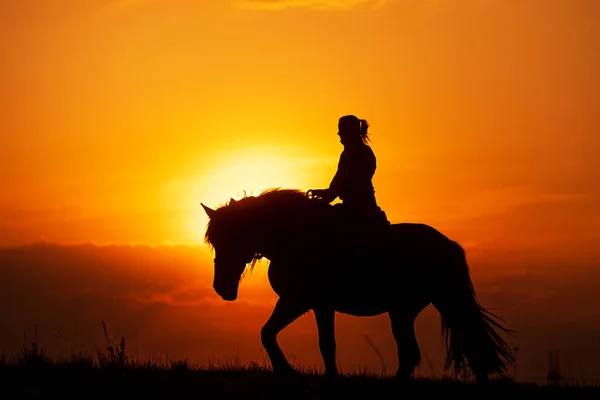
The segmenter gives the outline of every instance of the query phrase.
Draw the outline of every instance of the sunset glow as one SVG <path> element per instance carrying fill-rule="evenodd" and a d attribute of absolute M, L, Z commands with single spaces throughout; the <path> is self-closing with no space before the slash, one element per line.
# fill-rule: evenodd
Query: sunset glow
<path fill-rule="evenodd" d="M 328 164 L 317 159 L 301 156 L 289 150 L 268 146 L 263 147 L 257 146 L 250 146 L 239 149 L 218 152 L 210 157 L 211 172 L 201 177 L 186 179 L 169 184 L 166 189 L 172 199 L 182 199 L 180 204 L 182 212 L 182 229 L 190 234 L 189 240 L 202 241 L 208 219 L 204 211 L 199 205 L 199 201 L 214 208 L 223 205 L 232 198 L 237 199 L 246 196 L 255 196 L 267 189 L 277 187 L 295 188 L 307 190 L 311 186 L 310 176 L 311 168 L 317 168 Z"/>
<path fill-rule="evenodd" d="M 28 7 L 26 2 L 2 2 L 4 44 L 2 107 L 2 182 L 2 224 L 0 244 L 7 245 L 40 241 L 118 243 L 199 243 L 206 221 L 198 202 L 217 205 L 243 193 L 274 186 L 301 188 L 325 187 L 333 176 L 341 149 L 337 136 L 337 118 L 351 112 L 371 122 L 372 146 L 379 160 L 375 181 L 378 201 L 393 221 L 417 220 L 439 226 L 462 241 L 509 249 L 515 246 L 537 252 L 562 251 L 553 244 L 561 241 L 578 255 L 593 256 L 599 229 L 597 167 L 594 149 L 598 147 L 598 53 L 594 51 L 592 14 L 598 9 L 589 2 L 570 3 L 473 1 L 462 2 L 340 1 L 217 2 L 201 1 L 60 1 Z"/>

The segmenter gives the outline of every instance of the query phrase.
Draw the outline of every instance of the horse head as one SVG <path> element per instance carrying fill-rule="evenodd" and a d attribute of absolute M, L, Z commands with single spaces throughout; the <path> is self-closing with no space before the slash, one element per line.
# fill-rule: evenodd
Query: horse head
<path fill-rule="evenodd" d="M 227 204 L 214 210 L 201 203 L 209 219 L 205 237 L 205 242 L 211 246 L 215 252 L 214 265 L 214 277 L 213 288 L 224 300 L 232 301 L 237 298 L 240 279 L 249 263 L 251 269 L 257 260 L 261 258 L 264 251 L 265 241 L 270 246 L 280 238 L 274 236 L 279 235 L 291 226 L 290 220 L 305 220 L 307 215 L 314 212 L 314 202 L 306 197 L 305 193 L 299 190 L 283 189 L 269 189 L 257 196 L 246 196 L 238 200 L 231 198 Z"/>
<path fill-rule="evenodd" d="M 213 248 L 215 252 L 214 265 L 214 274 L 213 287 L 216 293 L 225 301 L 233 301 L 237 299 L 240 279 L 248 263 L 251 263 L 256 256 L 255 250 L 249 246 L 248 239 L 242 230 L 238 229 L 228 215 L 220 210 L 214 210 L 202 204 L 205 211 L 209 218 L 209 225 L 207 229 L 206 240 Z"/>

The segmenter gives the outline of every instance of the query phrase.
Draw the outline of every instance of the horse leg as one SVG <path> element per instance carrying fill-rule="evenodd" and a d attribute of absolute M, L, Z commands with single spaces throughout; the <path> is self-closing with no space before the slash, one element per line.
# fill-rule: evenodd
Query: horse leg
<path fill-rule="evenodd" d="M 280 298 L 277 302 L 271 315 L 261 330 L 261 340 L 271 362 L 274 373 L 286 373 L 294 372 L 294 370 L 287 360 L 276 340 L 276 336 L 286 327 L 306 312 L 309 309 L 291 301 L 287 301 Z"/>
<path fill-rule="evenodd" d="M 323 309 L 319 308 L 314 310 L 315 314 L 318 331 L 320 353 L 324 362 L 326 375 L 332 377 L 338 376 L 338 372 L 336 362 L 336 353 L 335 330 L 334 324 L 335 312 L 333 309 Z"/>
<path fill-rule="evenodd" d="M 403 312 L 389 312 L 393 335 L 396 342 L 398 355 L 398 362 L 399 366 L 396 375 L 397 379 L 410 380 L 416 367 L 420 364 L 421 356 L 420 349 L 417 342 L 414 327 L 414 323 L 415 317 Z"/>

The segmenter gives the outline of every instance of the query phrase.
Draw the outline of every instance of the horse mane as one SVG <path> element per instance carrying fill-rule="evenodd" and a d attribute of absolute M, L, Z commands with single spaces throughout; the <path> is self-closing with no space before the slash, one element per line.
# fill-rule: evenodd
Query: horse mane
<path fill-rule="evenodd" d="M 236 200 L 232 198 L 225 204 L 220 206 L 214 210 L 214 216 L 209 219 L 206 230 L 204 241 L 212 250 L 214 248 L 214 238 L 220 233 L 223 228 L 228 226 L 237 227 L 243 226 L 250 228 L 257 220 L 257 215 L 263 215 L 267 214 L 262 210 L 268 210 L 268 214 L 275 220 L 280 216 L 288 215 L 296 211 L 301 212 L 313 203 L 305 194 L 305 192 L 297 189 L 284 189 L 277 187 L 263 190 L 259 195 L 249 195 L 245 194 L 242 198 Z M 257 262 L 263 257 L 257 253 L 253 258 L 250 264 L 249 269 L 251 272 Z"/>
<path fill-rule="evenodd" d="M 236 211 L 246 210 L 250 208 L 255 209 L 258 207 L 268 206 L 270 208 L 279 208 L 280 205 L 288 208 L 293 205 L 302 205 L 307 204 L 309 200 L 306 196 L 304 192 L 297 189 L 284 189 L 276 187 L 263 190 L 259 195 L 255 196 L 244 195 L 241 199 L 236 200 L 232 198 L 228 203 L 220 208 L 222 209 L 234 207 Z"/>
<path fill-rule="evenodd" d="M 214 217 L 209 219 L 205 235 L 205 242 L 212 247 L 212 237 L 214 234 L 213 228 L 215 217 L 219 220 L 222 216 L 235 214 L 239 218 L 244 212 L 253 211 L 260 207 L 267 206 L 270 208 L 281 208 L 281 206 L 288 208 L 292 205 L 301 205 L 308 204 L 309 200 L 306 196 L 304 192 L 297 189 L 282 189 L 277 187 L 263 190 L 258 196 L 251 196 L 246 194 L 240 199 L 235 199 L 231 198 L 227 203 L 216 208 Z"/>

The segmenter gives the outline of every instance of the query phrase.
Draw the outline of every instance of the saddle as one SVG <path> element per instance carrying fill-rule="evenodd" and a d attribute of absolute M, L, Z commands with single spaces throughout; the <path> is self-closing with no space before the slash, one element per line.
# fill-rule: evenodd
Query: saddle
<path fill-rule="evenodd" d="M 328 214 L 324 222 L 327 226 L 327 230 L 330 235 L 328 241 L 332 242 L 332 246 L 339 253 L 347 254 L 351 257 L 358 256 L 367 256 L 372 253 L 380 253 L 387 248 L 391 238 L 391 223 L 389 222 L 385 213 L 380 207 L 364 210 L 357 210 L 349 207 L 345 207 L 341 204 L 337 204 L 329 208 Z"/>

